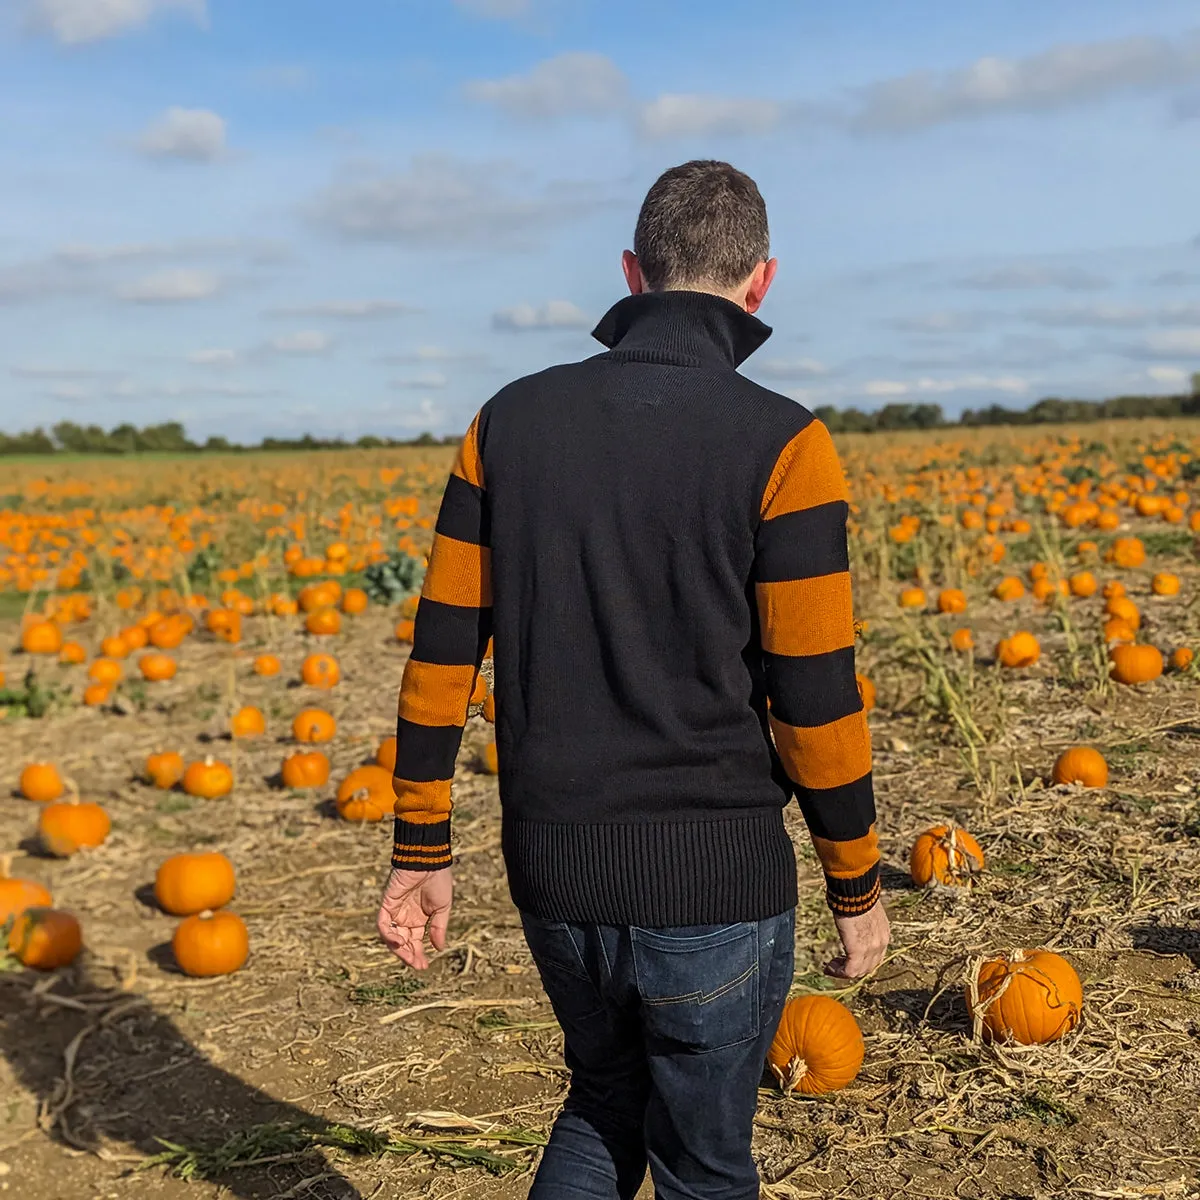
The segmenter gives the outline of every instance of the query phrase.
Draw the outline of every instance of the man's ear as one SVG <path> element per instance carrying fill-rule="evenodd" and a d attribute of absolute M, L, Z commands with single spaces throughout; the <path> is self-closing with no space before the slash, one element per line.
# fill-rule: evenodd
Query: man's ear
<path fill-rule="evenodd" d="M 622 266 L 625 278 L 631 294 L 638 295 L 648 290 L 641 269 L 637 256 L 630 250 L 625 250 L 622 255 Z"/>
<path fill-rule="evenodd" d="M 745 303 L 746 311 L 752 314 L 760 307 L 768 291 L 775 276 L 777 268 L 777 259 L 773 258 L 757 266 L 753 274 L 746 294 Z"/>

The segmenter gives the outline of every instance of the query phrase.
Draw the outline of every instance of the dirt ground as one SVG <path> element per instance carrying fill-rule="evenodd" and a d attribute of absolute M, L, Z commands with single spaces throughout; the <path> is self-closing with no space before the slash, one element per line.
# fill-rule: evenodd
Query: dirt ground
<path fill-rule="evenodd" d="M 405 649 L 392 638 L 392 616 L 372 609 L 337 641 L 344 682 L 325 695 L 293 682 L 311 636 L 278 632 L 283 675 L 259 680 L 248 665 L 267 628 L 251 617 L 242 648 L 188 638 L 175 680 L 132 693 L 122 714 L 80 707 L 0 725 L 0 846 L 18 848 L 13 872 L 42 880 L 83 923 L 88 951 L 74 968 L 44 977 L 18 969 L 0 973 L 0 1192 L 19 1200 L 411 1197 L 520 1198 L 565 1088 L 560 1041 L 508 897 L 500 854 L 497 785 L 479 766 L 491 726 L 473 716 L 466 731 L 456 786 L 457 897 L 449 947 L 420 979 L 392 960 L 372 928 L 389 855 L 390 825 L 354 827 L 332 817 L 335 783 L 391 732 Z M 892 955 L 870 981 L 838 990 L 866 1032 L 867 1062 L 853 1086 L 823 1100 L 785 1099 L 763 1083 L 755 1143 L 768 1197 L 1180 1197 L 1200 1195 L 1200 693 L 1194 673 L 1128 690 L 1066 673 L 1065 633 L 1038 615 L 1045 654 L 1039 667 L 1002 677 L 983 654 L 962 685 L 987 741 L 978 767 L 925 694 L 927 683 L 904 638 L 941 626 L 936 618 L 899 622 L 892 597 L 876 597 L 875 607 L 894 606 L 860 647 L 860 667 L 877 682 L 880 705 L 871 716 Z M 1047 1049 L 990 1048 L 973 1042 L 961 990 L 973 957 L 1014 947 L 1050 946 L 1073 961 L 1085 984 L 1086 1018 L 1077 1032 Z M 168 948 L 174 921 L 157 910 L 147 888 L 168 853 L 219 847 L 238 868 L 237 910 L 249 925 L 252 958 L 236 976 L 196 981 L 177 973 Z M 24 761 L 52 758 L 113 816 L 113 834 L 103 848 L 60 862 L 36 855 L 34 806 L 7 791 Z M 953 815 L 973 831 L 988 855 L 988 871 L 968 893 L 917 892 L 907 880 L 907 850 L 919 829 Z M 327 704 L 340 722 L 329 787 L 292 794 L 275 785 L 294 712 L 307 703 Z M 239 782 L 233 797 L 207 802 L 153 789 L 138 778 L 146 754 L 159 747 L 234 761 Z M 788 816 L 804 876 L 797 932 L 797 991 L 826 987 L 819 970 L 835 943 L 807 834 L 793 805 Z M 1103 747 L 1112 768 L 1109 788 L 1091 792 L 1045 785 L 1055 754 L 1077 740 Z M 1195 566 L 1181 560 L 1182 598 L 1145 604 L 1149 629 L 1196 637 Z M 233 747 L 224 734 L 232 695 L 267 712 L 268 736 Z M 981 649 L 1012 621 L 998 601 L 969 614 Z M 1095 624 L 1100 598 L 1075 606 Z"/>

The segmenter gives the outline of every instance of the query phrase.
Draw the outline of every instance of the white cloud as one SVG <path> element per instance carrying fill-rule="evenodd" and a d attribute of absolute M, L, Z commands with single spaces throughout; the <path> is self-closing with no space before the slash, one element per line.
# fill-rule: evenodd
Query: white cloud
<path fill-rule="evenodd" d="M 624 74 L 610 58 L 599 53 L 574 52 L 562 54 L 539 63 L 526 73 L 493 80 L 479 80 L 468 83 L 464 89 L 468 98 L 495 106 L 511 114 L 526 118 L 549 118 L 573 115 L 602 115 L 620 111 L 628 104 L 628 82 Z"/>
<path fill-rule="evenodd" d="M 770 359 L 756 365 L 753 372 L 765 378 L 783 380 L 811 378 L 829 374 L 829 366 L 816 359 L 808 356 L 790 360 Z"/>
<path fill-rule="evenodd" d="M 391 381 L 390 386 L 398 390 L 442 389 L 446 387 L 449 381 L 447 377 L 440 372 L 432 371 L 410 378 Z"/>
<path fill-rule="evenodd" d="M 270 314 L 274 316 L 327 318 L 352 320 L 420 313 L 423 309 L 401 301 L 382 299 L 366 299 L 362 300 L 339 300 L 275 308 Z"/>
<path fill-rule="evenodd" d="M 189 15 L 201 26 L 207 25 L 207 0 L 29 0 L 26 9 L 27 23 L 32 30 L 48 34 L 64 45 L 77 45 L 98 41 L 128 33 L 144 26 L 161 13 L 174 11 Z"/>
<path fill-rule="evenodd" d="M 494 329 L 511 332 L 537 330 L 586 328 L 592 323 L 587 315 L 572 302 L 565 300 L 550 300 L 539 307 L 524 303 L 495 312 L 492 317 L 492 325 Z"/>
<path fill-rule="evenodd" d="M 309 355 L 324 354 L 332 348 L 333 341 L 327 334 L 316 330 L 301 330 L 274 338 L 268 344 L 270 349 L 280 354 Z"/>
<path fill-rule="evenodd" d="M 982 290 L 1014 290 L 1052 288 L 1075 291 L 1097 290 L 1108 286 L 1107 280 L 1083 268 L 1067 265 L 1057 266 L 1033 263 L 1018 263 L 976 272 L 958 281 L 960 287 Z"/>
<path fill-rule="evenodd" d="M 858 103 L 849 120 L 850 127 L 862 132 L 895 133 L 1002 112 L 1034 112 L 1058 109 L 1128 90 L 1169 88 L 1200 75 L 1200 35 L 1195 32 L 1175 38 L 1130 37 L 1100 42 L 1064 44 L 1025 58 L 984 57 L 965 68 L 946 72 L 921 71 L 872 84 L 860 90 Z"/>
<path fill-rule="evenodd" d="M 227 348 L 205 348 L 191 352 L 187 356 L 187 360 L 194 365 L 221 367 L 230 367 L 236 365 L 242 357 L 237 351 Z"/>
<path fill-rule="evenodd" d="M 415 156 L 406 170 L 388 173 L 363 168 L 329 186 L 312 207 L 314 219 L 349 237 L 425 245 L 448 242 L 456 246 L 480 238 L 493 245 L 497 239 L 582 217 L 606 201 L 607 185 L 563 182 L 534 187 L 510 161 L 469 161 L 445 153 L 427 153 Z"/>
<path fill-rule="evenodd" d="M 1029 381 L 1019 376 L 1003 376 L 967 375 L 956 378 L 940 379 L 925 377 L 910 381 L 888 380 L 874 380 L 866 382 L 861 389 L 863 394 L 874 397 L 893 397 L 924 394 L 940 394 L 964 391 L 996 391 L 1013 394 L 1022 394 L 1028 391 L 1030 385 Z"/>
<path fill-rule="evenodd" d="M 1152 334 L 1147 337 L 1145 344 L 1147 350 L 1160 354 L 1177 354 L 1193 356 L 1200 356 L 1200 328 L 1176 330 Z"/>
<path fill-rule="evenodd" d="M 210 110 L 173 107 L 164 112 L 143 134 L 137 143 L 142 153 L 153 158 L 176 158 L 197 161 L 212 161 L 220 157 L 225 150 L 226 124 L 221 116 Z"/>
<path fill-rule="evenodd" d="M 121 287 L 116 294 L 123 300 L 140 303 L 165 303 L 197 301 L 213 297 L 221 290 L 221 280 L 216 274 L 204 270 L 180 268 L 149 275 Z"/>
<path fill-rule="evenodd" d="M 639 132 L 648 139 L 663 139 L 681 137 L 764 134 L 778 127 L 786 116 L 784 105 L 771 100 L 700 94 L 664 94 L 640 106 L 637 122 Z"/>
<path fill-rule="evenodd" d="M 1182 368 L 1172 366 L 1156 365 L 1148 368 L 1146 374 L 1154 382 L 1172 387 L 1182 387 L 1188 384 L 1191 375 Z"/>

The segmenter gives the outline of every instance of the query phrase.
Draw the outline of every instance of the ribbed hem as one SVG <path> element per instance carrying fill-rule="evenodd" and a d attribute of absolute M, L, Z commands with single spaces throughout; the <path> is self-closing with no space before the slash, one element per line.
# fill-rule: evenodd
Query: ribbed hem
<path fill-rule="evenodd" d="M 793 908 L 797 902 L 796 862 L 780 808 L 716 820 L 668 823 L 578 824 L 534 822 L 505 817 L 502 840 L 512 898 L 518 908 L 544 920 L 590 922 L 654 927 L 727 923 L 767 919 Z"/>
<path fill-rule="evenodd" d="M 446 819 L 432 824 L 420 824 L 403 820 L 397 816 L 394 826 L 394 844 L 391 862 L 394 869 L 436 871 L 451 864 L 450 833 L 450 819 Z"/>
<path fill-rule="evenodd" d="M 854 916 L 866 913 L 878 900 L 881 893 L 880 867 L 878 863 L 862 875 L 849 879 L 839 879 L 826 875 L 827 900 L 829 906 L 835 916 Z"/>

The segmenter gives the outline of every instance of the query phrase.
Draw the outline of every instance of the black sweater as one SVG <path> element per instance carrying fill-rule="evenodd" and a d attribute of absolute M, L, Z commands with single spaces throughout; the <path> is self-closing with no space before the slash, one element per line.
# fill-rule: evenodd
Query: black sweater
<path fill-rule="evenodd" d="M 445 492 L 401 691 L 397 750 L 395 867 L 428 870 L 450 863 L 450 787 L 469 696 L 489 638 L 494 636 L 496 728 L 505 859 L 514 903 L 542 918 L 662 926 L 758 920 L 796 904 L 795 862 L 780 810 L 796 794 L 825 869 L 830 905 L 841 914 L 864 912 L 879 893 L 869 737 L 855 678 L 844 480 L 828 432 L 803 406 L 742 378 L 734 369 L 770 335 L 770 328 L 729 301 L 706 293 L 677 291 L 627 297 L 612 308 L 593 333 L 609 351 L 518 380 L 494 395 L 472 422 Z"/>

